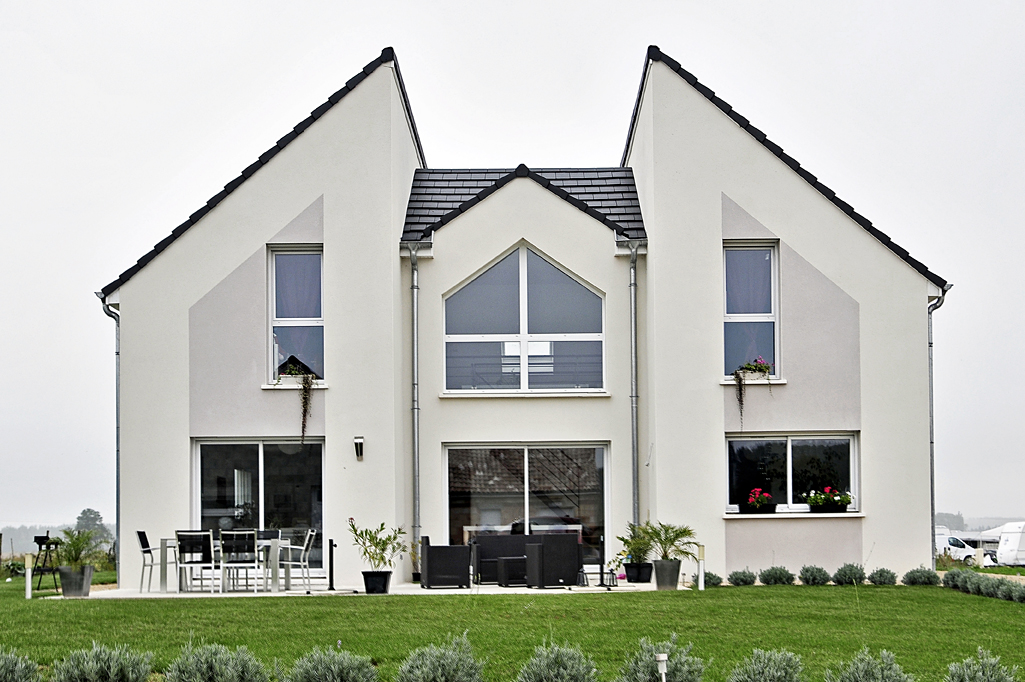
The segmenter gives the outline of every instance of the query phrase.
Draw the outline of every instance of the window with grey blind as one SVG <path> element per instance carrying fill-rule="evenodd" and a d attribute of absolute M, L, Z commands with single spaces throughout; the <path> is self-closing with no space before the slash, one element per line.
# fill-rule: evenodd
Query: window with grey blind
<path fill-rule="evenodd" d="M 312 373 L 317 379 L 324 379 L 324 328 L 322 304 L 322 256 L 321 252 L 277 251 L 272 254 L 271 266 L 272 276 L 272 381 L 281 376 L 299 375 Z"/>
<path fill-rule="evenodd" d="M 774 245 L 756 246 L 726 246 L 724 250 L 725 296 L 724 339 L 724 375 L 730 375 L 738 368 L 759 358 L 773 367 L 771 374 L 776 376 L 777 303 L 778 299 L 777 270 L 776 262 L 777 252 Z"/>

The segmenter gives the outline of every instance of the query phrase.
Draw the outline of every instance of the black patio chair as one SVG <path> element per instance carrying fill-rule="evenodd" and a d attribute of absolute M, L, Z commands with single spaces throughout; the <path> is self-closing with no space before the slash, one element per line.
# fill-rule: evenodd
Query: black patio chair
<path fill-rule="evenodd" d="M 432 546 L 428 536 L 422 536 L 420 553 L 421 571 L 421 587 L 425 589 L 439 587 L 459 587 L 466 588 L 470 587 L 470 547 L 465 545 L 447 546 Z"/>
<path fill-rule="evenodd" d="M 583 565 L 582 556 L 582 546 L 576 534 L 552 534 L 550 535 L 531 535 L 526 550 L 527 586 L 536 588 L 559 587 L 576 586 L 578 574 Z"/>

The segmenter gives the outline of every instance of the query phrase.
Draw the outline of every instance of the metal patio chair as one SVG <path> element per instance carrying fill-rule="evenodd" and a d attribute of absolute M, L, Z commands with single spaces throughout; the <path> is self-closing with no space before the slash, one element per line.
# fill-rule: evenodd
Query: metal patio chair
<path fill-rule="evenodd" d="M 179 574 L 178 591 L 185 585 L 187 590 L 191 591 L 196 568 L 199 570 L 199 582 L 202 589 L 205 569 L 210 569 L 210 592 L 214 593 L 215 581 L 215 576 L 218 566 L 214 552 L 213 531 L 184 530 L 175 532 L 177 547 L 177 562 Z"/>

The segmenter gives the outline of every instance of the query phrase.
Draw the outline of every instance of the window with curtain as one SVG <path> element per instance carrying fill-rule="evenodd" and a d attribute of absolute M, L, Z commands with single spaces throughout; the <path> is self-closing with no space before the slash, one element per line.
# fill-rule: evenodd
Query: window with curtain
<path fill-rule="evenodd" d="M 772 376 L 778 375 L 776 354 L 777 324 L 777 284 L 776 249 L 774 245 L 756 246 L 728 246 L 724 247 L 725 299 L 724 338 L 724 375 L 730 375 L 738 368 L 759 358 L 773 366 Z"/>
<path fill-rule="evenodd" d="M 272 381 L 283 376 L 313 373 L 317 379 L 324 379 L 324 331 L 322 305 L 322 256 L 320 252 L 277 251 L 272 253 Z"/>
<path fill-rule="evenodd" d="M 603 388 L 603 301 L 600 295 L 529 248 L 522 245 L 445 299 L 445 377 L 447 390 L 587 390 Z"/>

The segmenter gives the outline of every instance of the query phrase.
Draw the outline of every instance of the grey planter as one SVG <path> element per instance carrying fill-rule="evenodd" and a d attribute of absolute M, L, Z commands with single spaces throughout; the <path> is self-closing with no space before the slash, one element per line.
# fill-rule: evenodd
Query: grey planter
<path fill-rule="evenodd" d="M 60 577 L 61 591 L 64 597 L 89 597 L 90 588 L 94 567 L 90 565 L 86 565 L 80 569 L 74 569 L 68 566 L 62 566 L 58 567 Z"/>
<path fill-rule="evenodd" d="M 676 590 L 678 585 L 681 566 L 681 560 L 654 560 L 654 569 L 657 587 L 658 590 Z"/>

